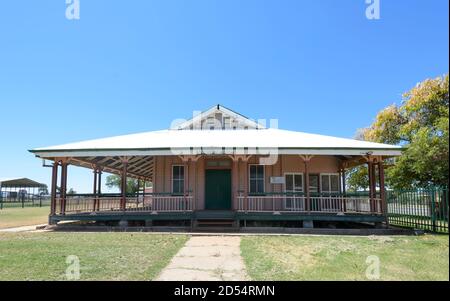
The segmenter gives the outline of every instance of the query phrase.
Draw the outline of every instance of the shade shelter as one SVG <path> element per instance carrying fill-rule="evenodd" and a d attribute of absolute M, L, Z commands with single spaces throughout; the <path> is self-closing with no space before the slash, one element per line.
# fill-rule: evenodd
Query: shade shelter
<path fill-rule="evenodd" d="M 47 185 L 27 178 L 15 178 L 11 179 L 0 179 L 0 207 L 3 208 L 3 203 L 21 203 L 23 207 L 26 202 L 32 202 L 37 199 L 40 199 L 40 190 L 47 187 Z"/>

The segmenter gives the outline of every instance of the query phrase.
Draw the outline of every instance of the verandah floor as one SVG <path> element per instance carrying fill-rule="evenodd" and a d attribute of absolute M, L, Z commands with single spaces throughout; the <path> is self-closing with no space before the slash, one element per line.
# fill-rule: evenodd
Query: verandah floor
<path fill-rule="evenodd" d="M 135 212 L 131 211 L 127 212 L 119 211 L 103 211 L 87 213 L 74 213 L 63 215 L 55 215 L 50 218 L 54 222 L 69 220 L 90 221 L 119 221 L 123 220 L 128 221 L 187 221 L 203 219 L 224 219 L 240 221 L 318 221 L 341 222 L 362 222 L 379 223 L 385 221 L 385 217 L 381 215 L 371 214 L 360 214 L 362 213 L 352 214 L 346 213 L 345 215 L 333 213 L 293 213 L 285 212 L 281 213 L 265 212 L 246 212 L 202 210 L 204 211 L 182 212 L 162 212 L 155 214 L 151 212 Z"/>

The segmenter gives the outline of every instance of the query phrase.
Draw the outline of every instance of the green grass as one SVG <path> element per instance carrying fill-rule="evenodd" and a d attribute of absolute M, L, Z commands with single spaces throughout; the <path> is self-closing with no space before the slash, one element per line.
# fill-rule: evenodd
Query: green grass
<path fill-rule="evenodd" d="M 243 237 L 241 243 L 241 252 L 247 267 L 247 270 L 252 280 L 367 280 L 366 271 L 369 266 L 366 262 L 367 256 L 374 255 L 380 259 L 380 280 L 449 280 L 449 236 L 439 236 L 427 235 L 418 237 L 355 237 L 329 236 L 263 237 Z"/>
<path fill-rule="evenodd" d="M 27 208 L 5 208 L 2 210 L 0 210 L 0 228 L 7 228 L 25 226 L 40 224 L 44 224 L 48 222 L 48 216 L 50 212 L 50 207 L 29 207 Z"/>
<path fill-rule="evenodd" d="M 48 233 L 24 233 L 18 234 L 0 233 L 0 280 L 66 280 L 66 270 L 69 266 L 66 262 L 67 256 L 72 255 L 78 256 L 80 263 L 81 280 L 152 280 L 168 264 L 171 259 L 187 240 L 187 236 L 181 235 L 157 235 L 142 233 Z"/>

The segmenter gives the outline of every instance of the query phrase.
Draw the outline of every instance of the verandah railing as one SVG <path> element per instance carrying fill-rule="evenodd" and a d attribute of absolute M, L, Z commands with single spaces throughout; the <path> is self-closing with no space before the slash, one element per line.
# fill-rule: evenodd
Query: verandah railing
<path fill-rule="evenodd" d="M 56 214 L 60 214 L 100 212 L 121 212 L 125 211 L 130 212 L 184 212 L 193 210 L 193 197 L 189 195 L 152 194 L 127 195 L 123 209 L 123 200 L 122 196 L 115 194 L 107 194 L 97 195 L 87 194 L 67 195 L 64 203 L 61 197 L 56 199 Z"/>
<path fill-rule="evenodd" d="M 280 212 L 303 213 L 307 212 L 316 213 L 348 213 L 371 214 L 383 214 L 383 206 L 381 198 L 375 198 L 371 200 L 368 196 L 360 195 L 356 196 L 337 194 L 313 194 L 308 198 L 302 193 L 274 193 L 270 194 L 245 196 L 241 194 L 238 197 L 238 211 L 245 212 Z"/>
<path fill-rule="evenodd" d="M 387 196 L 388 216 L 390 224 L 398 226 L 425 230 L 438 233 L 449 233 L 448 223 L 449 221 L 449 210 L 448 187 L 430 187 L 430 188 L 403 190 L 387 191 Z"/>

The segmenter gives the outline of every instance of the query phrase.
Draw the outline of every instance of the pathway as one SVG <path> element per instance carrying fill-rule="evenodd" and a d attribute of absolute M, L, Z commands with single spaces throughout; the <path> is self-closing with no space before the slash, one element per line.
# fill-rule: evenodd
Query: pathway
<path fill-rule="evenodd" d="M 7 233 L 13 233 L 24 232 L 28 232 L 43 231 L 41 230 L 36 229 L 39 228 L 46 226 L 46 224 L 41 224 L 39 225 L 34 225 L 17 227 L 9 228 L 0 228 L 0 232 Z"/>
<path fill-rule="evenodd" d="M 235 281 L 249 280 L 246 272 L 244 263 L 240 255 L 240 237 L 232 236 L 193 236 L 175 256 L 164 270 L 160 274 L 156 280 L 159 281 Z"/>

